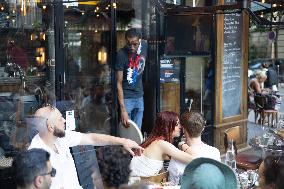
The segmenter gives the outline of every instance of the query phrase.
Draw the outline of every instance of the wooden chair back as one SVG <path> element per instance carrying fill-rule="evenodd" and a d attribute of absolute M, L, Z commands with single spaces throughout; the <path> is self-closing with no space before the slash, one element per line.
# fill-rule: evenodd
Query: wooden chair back
<path fill-rule="evenodd" d="M 161 184 L 163 182 L 167 182 L 168 178 L 168 173 L 169 175 L 168 171 L 167 171 L 160 173 L 156 175 L 148 177 L 140 177 L 141 179 L 141 181 L 153 183 L 156 183 Z"/>

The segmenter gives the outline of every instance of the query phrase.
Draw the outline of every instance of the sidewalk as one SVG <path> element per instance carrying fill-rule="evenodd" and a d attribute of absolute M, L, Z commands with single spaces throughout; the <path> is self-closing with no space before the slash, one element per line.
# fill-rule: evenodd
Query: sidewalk
<path fill-rule="evenodd" d="M 248 144 L 250 140 L 251 139 L 256 136 L 262 136 L 264 133 L 264 127 L 261 125 L 255 123 L 254 120 L 254 116 L 255 116 L 253 111 L 250 111 L 249 115 L 248 115 L 247 134 L 247 142 Z M 283 120 L 284 116 L 284 84 L 282 84 L 278 86 L 279 93 L 278 93 L 281 97 L 281 101 L 279 114 L 278 114 L 280 119 L 280 116 Z M 256 150 L 250 147 L 249 144 L 248 145 L 248 147 L 243 149 L 239 149 L 240 153 L 252 153 L 261 156 L 262 151 L 260 150 Z"/>

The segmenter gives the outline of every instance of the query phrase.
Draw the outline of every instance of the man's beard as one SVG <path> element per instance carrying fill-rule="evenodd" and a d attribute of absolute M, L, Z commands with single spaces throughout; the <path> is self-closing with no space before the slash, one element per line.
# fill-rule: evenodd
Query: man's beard
<path fill-rule="evenodd" d="M 63 130 L 61 130 L 56 127 L 54 127 L 54 131 L 53 135 L 60 138 L 65 137 L 65 131 Z"/>

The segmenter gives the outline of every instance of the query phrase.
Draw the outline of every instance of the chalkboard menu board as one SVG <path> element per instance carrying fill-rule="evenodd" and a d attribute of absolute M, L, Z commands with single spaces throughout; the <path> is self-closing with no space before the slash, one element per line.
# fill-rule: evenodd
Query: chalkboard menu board
<path fill-rule="evenodd" d="M 227 12 L 224 16 L 224 47 L 223 58 L 222 81 L 222 109 L 223 117 L 229 117 L 241 114 L 241 108 L 242 84 L 241 80 L 242 62 L 242 15 L 239 13 L 231 12 Z M 224 4 L 231 4 L 235 1 L 226 0 Z"/>

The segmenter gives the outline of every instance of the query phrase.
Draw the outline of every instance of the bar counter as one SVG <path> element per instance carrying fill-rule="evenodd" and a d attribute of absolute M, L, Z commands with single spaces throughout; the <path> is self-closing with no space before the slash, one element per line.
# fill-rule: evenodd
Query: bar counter
<path fill-rule="evenodd" d="M 0 77 L 0 92 L 18 92 L 20 88 L 21 84 L 21 80 L 19 76 L 17 77 Z M 40 86 L 44 85 L 46 76 L 44 75 L 40 76 L 25 76 L 24 80 L 26 86 L 31 85 L 36 85 Z"/>

